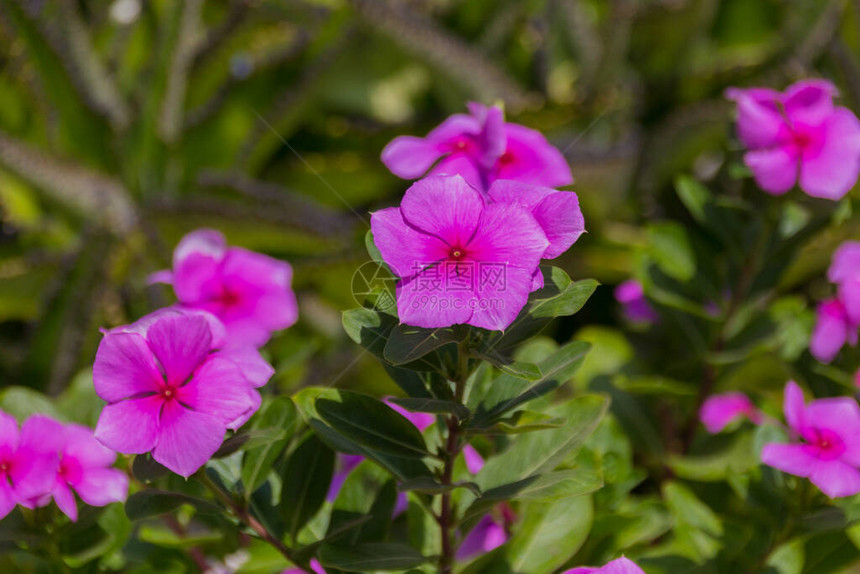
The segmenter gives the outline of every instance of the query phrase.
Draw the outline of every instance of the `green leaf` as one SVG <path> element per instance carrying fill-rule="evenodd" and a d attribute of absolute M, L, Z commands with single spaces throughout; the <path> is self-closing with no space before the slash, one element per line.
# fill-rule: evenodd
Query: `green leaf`
<path fill-rule="evenodd" d="M 400 481 L 421 476 L 432 476 L 430 469 L 420 460 L 416 458 L 408 458 L 395 456 L 385 452 L 379 452 L 363 446 L 329 426 L 316 411 L 316 403 L 319 398 L 328 398 L 332 400 L 340 400 L 341 391 L 333 389 L 307 388 L 298 393 L 293 397 L 296 405 L 307 423 L 321 439 L 337 451 L 366 457 L 384 468 Z M 398 417 L 408 424 L 403 417 Z M 418 430 L 412 427 L 415 432 Z"/>
<path fill-rule="evenodd" d="M 707 205 L 712 197 L 710 190 L 691 177 L 686 175 L 681 175 L 676 178 L 675 183 L 675 188 L 679 197 L 693 217 L 701 224 L 706 221 L 706 211 Z"/>
<path fill-rule="evenodd" d="M 391 331 L 397 324 L 397 319 L 389 315 L 362 307 L 343 311 L 342 320 L 345 331 L 350 338 L 379 358 L 384 359 L 384 350 Z"/>
<path fill-rule="evenodd" d="M 317 436 L 312 434 L 307 437 L 281 465 L 280 474 L 282 484 L 279 511 L 288 531 L 294 540 L 301 528 L 320 508 L 324 502 L 334 471 L 334 452 L 321 442 Z"/>
<path fill-rule="evenodd" d="M 545 501 L 588 494 L 600 489 L 603 485 L 603 481 L 593 470 L 581 469 L 569 469 L 550 472 L 542 475 L 535 475 L 516 482 L 489 489 L 482 495 L 482 499 L 491 501 L 526 500 Z"/>
<path fill-rule="evenodd" d="M 593 293 L 599 284 L 595 279 L 586 279 L 567 283 L 556 295 L 542 296 L 542 289 L 535 293 L 534 297 L 526 307 L 526 311 L 529 316 L 536 318 L 552 318 L 573 315 L 581 309 Z M 559 270 L 553 267 L 552 274 L 556 287 L 565 283 L 564 278 L 558 279 Z M 567 281 L 571 281 L 568 276 Z"/>
<path fill-rule="evenodd" d="M 564 565 L 586 540 L 591 527 L 594 513 L 591 496 L 579 496 L 547 502 L 531 502 L 523 506 L 520 513 L 521 517 L 508 544 L 508 554 L 514 571 L 532 574 L 549 574 Z"/>
<path fill-rule="evenodd" d="M 565 427 L 516 436 L 507 450 L 489 460 L 477 476 L 476 481 L 485 492 L 489 489 L 518 481 L 553 470 L 564 458 L 581 447 L 587 438 L 594 430 L 608 408 L 608 398 L 596 395 L 586 395 L 571 400 L 550 410 L 549 415 L 566 418 L 568 423 Z"/>
<path fill-rule="evenodd" d="M 445 345 L 459 342 L 465 338 L 467 331 L 463 329 L 448 328 L 428 329 L 401 324 L 393 328 L 385 345 L 383 353 L 385 359 L 394 365 L 402 365 L 419 359 L 431 352 Z"/>
<path fill-rule="evenodd" d="M 397 501 L 397 490 L 394 481 L 389 480 L 380 488 L 368 513 L 370 520 L 363 523 L 352 542 L 356 543 L 361 542 L 384 542 L 388 536 L 392 522 L 392 518 Z"/>
<path fill-rule="evenodd" d="M 165 467 L 153 459 L 149 453 L 135 455 L 132 465 L 132 473 L 136 479 L 141 482 L 148 483 L 152 482 L 170 474 L 170 470 Z"/>
<path fill-rule="evenodd" d="M 337 396 L 317 398 L 315 409 L 324 422 L 348 439 L 373 450 L 391 454 L 396 456 L 422 458 L 429 455 L 422 435 L 408 420 L 380 401 L 370 396 L 348 391 L 338 391 Z"/>
<path fill-rule="evenodd" d="M 385 571 L 403 570 L 419 566 L 427 561 L 418 551 L 407 545 L 392 543 L 367 543 L 355 546 L 347 547 L 332 545 L 322 545 L 319 554 L 319 559 L 323 566 L 326 567 L 358 572 Z"/>
<path fill-rule="evenodd" d="M 458 488 L 465 488 L 469 490 L 477 496 L 481 495 L 480 489 L 474 482 L 464 481 L 456 482 L 448 485 L 444 485 L 431 477 L 420 477 L 401 482 L 397 485 L 397 489 L 402 492 L 412 491 L 434 495 L 451 491 Z"/>
<path fill-rule="evenodd" d="M 686 230 L 681 224 L 673 222 L 660 222 L 651 224 L 648 229 L 649 241 L 648 251 L 656 264 L 667 276 L 683 282 L 691 280 L 696 272 L 696 259 Z"/>
<path fill-rule="evenodd" d="M 590 347 L 589 343 L 575 341 L 565 345 L 538 365 L 542 377 L 533 381 L 526 380 L 509 374 L 503 374 L 491 384 L 489 390 L 483 397 L 470 395 L 470 403 L 477 403 L 471 407 L 475 414 L 469 428 L 483 428 L 491 426 L 501 415 L 518 407 L 555 389 L 570 379 L 582 363 Z"/>
<path fill-rule="evenodd" d="M 64 420 L 63 418 L 46 395 L 24 387 L 13 386 L 3 389 L 0 393 L 0 409 L 18 419 L 19 423 L 35 414 L 44 414 L 57 419 Z"/>
<path fill-rule="evenodd" d="M 533 363 L 523 362 L 518 362 L 503 356 L 491 349 L 485 351 L 477 350 L 472 353 L 475 357 L 489 362 L 503 372 L 510 375 L 531 381 L 537 380 L 541 378 L 541 373 L 539 367 Z"/>
<path fill-rule="evenodd" d="M 241 478 L 245 488 L 245 495 L 248 499 L 253 492 L 263 484 L 277 459 L 289 443 L 290 439 L 295 431 L 298 419 L 298 412 L 291 399 L 287 397 L 278 397 L 268 404 L 258 417 L 254 427 L 261 430 L 268 429 L 279 431 L 262 444 L 247 450 L 244 455 L 241 473 Z"/>
<path fill-rule="evenodd" d="M 494 424 L 489 427 L 466 429 L 465 434 L 468 435 L 518 434 L 561 427 L 566 423 L 565 419 L 551 416 L 539 412 L 522 410 L 515 412 L 510 416 L 499 420 Z"/>
<path fill-rule="evenodd" d="M 388 399 L 390 402 L 398 405 L 409 411 L 414 412 L 428 413 L 444 415 L 448 414 L 456 416 L 460 420 L 467 420 L 471 414 L 468 408 L 461 404 L 456 402 L 430 398 L 412 398 L 414 397 L 402 398 L 396 397 Z"/>
<path fill-rule="evenodd" d="M 148 489 L 132 494 L 125 503 L 125 512 L 130 520 L 138 520 L 171 512 L 183 505 L 192 505 L 200 514 L 220 514 L 221 510 L 218 506 L 208 501 L 184 494 L 154 489 Z"/>

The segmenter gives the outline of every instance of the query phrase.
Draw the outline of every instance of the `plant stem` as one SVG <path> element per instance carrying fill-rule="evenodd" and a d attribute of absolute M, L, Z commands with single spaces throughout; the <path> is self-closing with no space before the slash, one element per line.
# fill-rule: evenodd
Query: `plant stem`
<path fill-rule="evenodd" d="M 440 573 L 445 574 L 452 574 L 455 559 L 456 547 L 454 538 L 455 534 L 455 520 L 450 489 L 441 495 L 441 508 L 438 520 L 440 528 L 442 550 L 439 561 Z M 440 483 L 447 486 L 452 484 L 454 464 L 461 448 L 460 439 L 460 422 L 456 416 L 450 415 L 446 420 L 447 435 L 443 452 L 445 459 Z M 455 382 L 455 402 L 462 403 L 467 379 L 469 374 L 468 363 L 468 357 L 462 345 L 460 346 L 458 372 Z"/>
<path fill-rule="evenodd" d="M 216 496 L 216 497 L 222 501 L 241 522 L 253 530 L 258 536 L 276 549 L 291 563 L 298 564 L 296 559 L 288 548 L 283 543 L 280 539 L 269 532 L 264 525 L 251 515 L 246 508 L 235 501 L 228 493 L 223 491 L 207 474 L 204 468 L 194 476 Z M 307 571 L 308 564 L 299 564 Z"/>

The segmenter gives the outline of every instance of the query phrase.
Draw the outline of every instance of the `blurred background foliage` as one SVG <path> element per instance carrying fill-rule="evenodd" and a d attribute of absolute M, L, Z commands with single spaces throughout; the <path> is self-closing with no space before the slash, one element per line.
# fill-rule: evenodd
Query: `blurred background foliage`
<path fill-rule="evenodd" d="M 675 477 L 707 481 L 726 479 L 730 461 L 743 474 L 756 463 L 731 454 L 749 451 L 752 432 L 735 439 L 747 447 L 708 446 L 725 457 L 691 462 L 674 456 L 690 449 L 694 428 L 660 426 L 661 421 L 685 420 L 703 385 L 710 389 L 753 388 L 776 399 L 788 376 L 799 376 L 822 394 L 835 393 L 851 380 L 844 371 L 815 364 L 805 351 L 816 302 L 828 293 L 822 274 L 837 243 L 860 234 L 856 190 L 834 210 L 833 204 L 792 195 L 770 210 L 771 198 L 754 189 L 740 164 L 724 90 L 731 85 L 783 87 L 800 78 L 825 75 L 840 85 L 843 105 L 860 110 L 860 3 L 841 0 L 116 0 L 0 0 L 0 372 L 2 408 L 19 414 L 34 406 L 24 387 L 61 398 L 38 408 L 60 408 L 66 417 L 93 424 L 97 412 L 87 372 L 100 337 L 98 328 L 123 324 L 172 301 L 168 289 L 146 284 L 148 274 L 168 266 L 173 245 L 188 231 L 205 226 L 223 230 L 230 242 L 283 258 L 293 265 L 302 319 L 265 348 L 278 373 L 271 387 L 284 394 L 312 384 L 346 386 L 379 395 L 397 391 L 378 362 L 350 341 L 341 327 L 341 311 L 355 306 L 354 273 L 368 258 L 363 241 L 371 211 L 397 203 L 408 184 L 391 175 L 378 160 L 382 147 L 398 134 L 422 135 L 471 100 L 504 103 L 508 119 L 540 130 L 563 151 L 572 166 L 589 233 L 556 263 L 574 278 L 594 277 L 603 284 L 580 314 L 554 322 L 534 347 L 578 338 L 595 344 L 575 384 L 611 393 L 615 418 L 602 425 L 590 448 L 604 458 L 607 487 L 593 497 L 603 511 L 579 557 L 596 561 L 611 549 L 661 542 L 666 572 L 715 556 L 720 547 L 761 546 L 751 559 L 721 554 L 721 572 L 757 571 L 757 556 L 794 556 L 762 535 L 782 511 L 752 523 L 741 507 L 724 508 L 726 526 Z M 634 274 L 642 280 L 664 319 L 658 328 L 631 330 L 622 325 L 611 287 Z M 807 552 L 807 573 L 835 554 L 837 566 L 858 557 L 844 533 L 825 557 Z M 748 478 L 708 486 L 697 494 L 712 501 L 747 491 Z M 647 474 L 655 479 L 644 487 L 658 497 L 626 497 Z M 823 548 L 812 536 L 807 548 Z"/>

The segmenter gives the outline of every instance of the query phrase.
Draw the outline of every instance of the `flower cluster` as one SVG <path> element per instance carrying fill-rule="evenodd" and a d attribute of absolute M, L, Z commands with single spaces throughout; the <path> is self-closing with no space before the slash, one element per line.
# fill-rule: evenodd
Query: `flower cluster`
<path fill-rule="evenodd" d="M 98 350 L 93 370 L 93 380 L 97 394 L 109 404 L 102 411 L 96 430 L 96 438 L 117 452 L 139 454 L 151 451 L 154 459 L 176 473 L 188 477 L 201 467 L 221 445 L 227 429 L 238 429 L 259 407 L 261 399 L 257 388 L 265 384 L 275 371 L 252 346 L 227 346 L 227 331 L 217 318 L 207 312 L 167 308 L 149 315 L 132 324 L 106 331 Z"/>
<path fill-rule="evenodd" d="M 852 345 L 857 345 L 860 323 L 860 242 L 849 241 L 842 244 L 834 253 L 831 265 L 828 271 L 828 279 L 837 286 L 837 296 L 821 303 L 818 308 L 816 325 L 810 341 L 810 351 L 818 361 L 827 362 L 832 361 L 846 342 Z"/>
<path fill-rule="evenodd" d="M 729 392 L 721 394 L 713 395 L 705 400 L 699 412 L 700 419 L 708 432 L 714 434 L 721 432 L 734 421 L 745 418 L 756 424 L 760 424 L 763 420 L 763 415 L 746 395 L 740 392 Z"/>
<path fill-rule="evenodd" d="M 74 521 L 79 517 L 74 492 L 87 504 L 93 506 L 104 506 L 110 503 L 125 500 L 128 488 L 128 478 L 124 473 L 111 467 L 117 455 L 102 445 L 95 439 L 92 429 L 76 424 L 64 424 L 44 415 L 33 415 L 19 427 L 14 417 L 0 411 L 0 518 L 4 517 L 18 504 L 27 508 L 46 506 L 53 499 L 61 511 Z"/>
<path fill-rule="evenodd" d="M 400 206 L 373 213 L 371 223 L 374 240 L 384 260 L 399 279 L 396 290 L 398 314 L 402 323 L 429 328 L 466 324 L 493 330 L 503 330 L 511 324 L 525 305 L 531 292 L 543 286 L 543 277 L 538 268 L 541 260 L 560 256 L 586 231 L 577 196 L 573 192 L 559 191 L 547 186 L 568 184 L 573 180 L 561 154 L 538 133 L 502 120 L 500 109 L 472 105 L 472 116 L 454 115 L 423 140 L 407 136 L 395 139 L 383 153 L 383 162 L 398 175 L 410 178 L 420 176 L 442 157 L 430 176 L 413 184 L 406 192 Z"/>
<path fill-rule="evenodd" d="M 833 99 L 838 90 L 830 83 L 822 80 L 805 80 L 792 85 L 783 93 L 765 88 L 729 89 L 726 96 L 737 103 L 738 111 L 737 125 L 738 137 L 747 149 L 744 159 L 759 186 L 766 192 L 776 195 L 786 193 L 798 182 L 801 189 L 810 196 L 835 200 L 842 198 L 855 184 L 860 173 L 860 122 L 848 108 L 834 106 Z"/>

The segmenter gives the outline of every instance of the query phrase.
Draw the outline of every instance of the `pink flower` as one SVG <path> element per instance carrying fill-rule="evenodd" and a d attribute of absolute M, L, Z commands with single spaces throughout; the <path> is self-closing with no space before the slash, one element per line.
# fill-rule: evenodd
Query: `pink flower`
<path fill-rule="evenodd" d="M 810 196 L 838 200 L 854 186 L 860 172 L 860 122 L 848 108 L 834 106 L 832 99 L 838 92 L 831 83 L 823 80 L 805 80 L 792 85 L 783 93 L 764 88 L 740 89 L 734 88 L 725 92 L 728 98 L 737 102 L 738 108 L 737 126 L 739 139 L 749 149 L 743 158 L 761 188 L 771 194 L 784 194 L 797 183 Z"/>
<path fill-rule="evenodd" d="M 854 399 L 845 397 L 814 400 L 806 407 L 802 391 L 796 383 L 790 382 L 786 385 L 784 409 L 787 422 L 794 434 L 801 442 L 786 444 L 771 443 L 764 446 L 762 453 L 762 462 L 790 474 L 806 477 L 830 498 L 849 496 L 860 493 L 860 472 L 856 467 L 860 466 L 860 409 Z"/>
<path fill-rule="evenodd" d="M 405 418 L 417 428 L 422 433 L 430 426 L 435 423 L 436 417 L 432 414 L 429 413 L 415 412 L 410 411 L 391 401 L 390 398 L 386 398 L 382 401 L 392 409 Z"/>
<path fill-rule="evenodd" d="M 95 433 L 96 438 L 108 447 L 122 453 L 139 454 L 151 451 L 154 459 L 178 474 L 188 477 L 203 465 L 220 446 L 227 428 L 238 429 L 260 406 L 260 395 L 255 389 L 265 384 L 274 372 L 253 347 L 236 347 L 218 351 L 226 340 L 222 324 L 206 312 L 165 309 L 144 317 L 132 325 L 106 331 L 97 353 L 93 369 L 93 380 L 97 394 L 108 403 L 102 411 Z"/>
<path fill-rule="evenodd" d="M 419 179 L 434 165 L 429 175 L 459 175 L 476 188 L 485 191 L 496 179 L 507 179 L 551 187 L 565 186 L 573 182 L 569 167 L 563 156 L 541 133 L 517 124 L 505 123 L 502 110 L 497 107 L 488 107 L 475 103 L 469 103 L 470 114 L 454 114 L 424 137 L 402 136 L 394 139 L 382 152 L 382 161 L 394 174 L 405 179 Z"/>
<path fill-rule="evenodd" d="M 631 279 L 619 284 L 614 291 L 614 295 L 616 299 L 622 306 L 623 312 L 626 319 L 632 323 L 643 324 L 652 324 L 658 322 L 659 316 L 645 297 L 644 290 L 642 284 L 635 280 Z"/>
<path fill-rule="evenodd" d="M 860 241 L 846 241 L 834 252 L 831 265 L 828 271 L 828 279 L 838 286 L 838 297 L 844 307 L 846 315 L 853 324 L 860 325 Z"/>
<path fill-rule="evenodd" d="M 52 491 L 59 463 L 56 446 L 57 431 L 61 428 L 58 422 L 40 415 L 31 416 L 19 429 L 16 419 L 10 415 L 0 411 L 0 518 L 5 517 L 19 503 L 29 508 L 34 507 L 37 500 Z"/>
<path fill-rule="evenodd" d="M 326 573 L 321 564 L 314 558 L 310 563 L 311 568 L 311 572 L 318 574 L 326 574 Z M 290 568 L 285 570 L 280 574 L 305 574 L 306 570 L 299 568 Z"/>
<path fill-rule="evenodd" d="M 645 574 L 643 570 L 630 560 L 622 556 L 622 557 L 612 561 L 600 568 L 592 567 L 579 567 L 565 571 L 563 574 Z"/>
<path fill-rule="evenodd" d="M 180 306 L 208 311 L 220 319 L 227 328 L 228 344 L 262 346 L 269 340 L 272 332 L 287 328 L 296 322 L 298 314 L 296 298 L 291 289 L 292 269 L 288 263 L 237 247 L 228 247 L 223 235 L 216 230 L 202 229 L 187 234 L 180 242 L 173 253 L 173 269 L 152 274 L 150 281 L 172 284 Z"/>
<path fill-rule="evenodd" d="M 48 503 L 52 496 L 59 509 L 73 521 L 77 520 L 78 514 L 73 489 L 86 504 L 92 506 L 104 506 L 113 502 L 120 502 L 126 499 L 129 481 L 127 475 L 119 470 L 111 468 L 116 459 L 117 454 L 97 441 L 91 428 L 75 424 L 62 425 L 57 422 L 52 439 L 58 439 L 59 462 L 55 475 L 55 482 L 50 494 L 40 500 L 37 505 L 42 506 Z"/>
<path fill-rule="evenodd" d="M 745 417 L 758 425 L 762 419 L 762 415 L 746 395 L 740 392 L 728 392 L 711 396 L 703 403 L 699 413 L 700 418 L 707 431 L 712 434 L 719 433 L 733 421 L 739 418 Z"/>
<path fill-rule="evenodd" d="M 823 362 L 829 362 L 834 359 L 846 342 L 856 346 L 858 339 L 858 324 L 853 322 L 849 316 L 842 302 L 838 299 L 832 299 L 822 302 L 817 308 L 817 321 L 810 340 L 810 351 L 815 358 Z"/>
<path fill-rule="evenodd" d="M 402 323 L 429 328 L 445 327 L 456 324 L 468 324 L 493 330 L 502 330 L 509 326 L 526 303 L 532 287 L 532 278 L 550 242 L 531 212 L 516 204 L 486 203 L 480 193 L 458 176 L 426 178 L 415 183 L 407 190 L 400 207 L 381 210 L 372 215 L 371 226 L 376 245 L 385 261 L 399 279 L 396 289 L 398 314 Z"/>
<path fill-rule="evenodd" d="M 499 520 L 489 513 L 480 520 L 461 542 L 456 555 L 458 561 L 467 561 L 492 551 L 507 542 L 509 536 L 507 532 L 504 518 Z"/>

